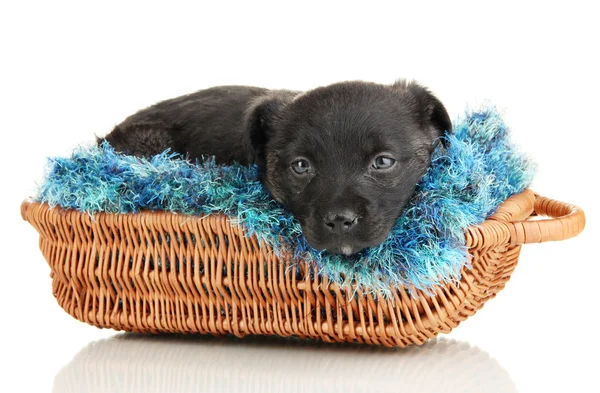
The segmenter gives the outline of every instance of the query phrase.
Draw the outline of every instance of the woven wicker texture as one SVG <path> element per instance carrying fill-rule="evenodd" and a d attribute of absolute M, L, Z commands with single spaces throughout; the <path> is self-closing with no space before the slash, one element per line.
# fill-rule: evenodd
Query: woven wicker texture
<path fill-rule="evenodd" d="M 417 296 L 411 296 L 406 288 L 397 288 L 390 298 L 377 297 L 328 284 L 326 277 L 310 277 L 307 266 L 289 268 L 271 252 L 270 247 L 244 235 L 243 228 L 232 226 L 226 216 L 195 217 L 162 212 L 145 212 L 137 214 L 97 214 L 92 218 L 87 214 L 25 201 L 21 207 L 22 216 L 40 233 L 40 247 L 51 268 L 53 294 L 62 308 L 77 319 L 99 327 L 138 332 L 171 332 L 245 336 L 251 334 L 307 337 L 332 342 L 355 342 L 403 347 L 412 344 L 420 344 L 440 333 L 447 333 L 478 310 L 504 287 L 516 265 L 522 244 L 564 239 L 575 236 L 583 230 L 585 219 L 583 211 L 575 206 L 538 196 L 528 189 L 504 202 L 497 212 L 480 226 L 468 228 L 466 232 L 467 245 L 472 256 L 472 269 L 463 268 L 459 284 L 436 287 L 430 296 L 417 290 Z M 529 220 L 536 215 L 554 217 L 542 220 Z"/>

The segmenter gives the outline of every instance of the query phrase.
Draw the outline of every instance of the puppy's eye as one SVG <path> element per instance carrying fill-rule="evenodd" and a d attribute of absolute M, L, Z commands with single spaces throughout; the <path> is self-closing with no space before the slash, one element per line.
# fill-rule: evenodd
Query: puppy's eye
<path fill-rule="evenodd" d="M 298 174 L 304 174 L 308 172 L 310 168 L 310 165 L 307 160 L 303 159 L 298 159 L 291 164 L 291 166 L 294 172 Z"/>
<path fill-rule="evenodd" d="M 372 168 L 378 170 L 391 168 L 395 163 L 395 161 L 393 158 L 386 156 L 379 156 L 373 161 L 372 166 Z"/>

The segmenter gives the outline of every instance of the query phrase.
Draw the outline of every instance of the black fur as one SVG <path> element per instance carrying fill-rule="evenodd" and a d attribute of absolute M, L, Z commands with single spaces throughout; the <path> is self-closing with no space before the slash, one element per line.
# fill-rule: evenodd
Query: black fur
<path fill-rule="evenodd" d="M 195 93 L 164 101 L 138 112 L 124 120 L 105 138 L 115 149 L 124 153 L 139 156 L 148 156 L 161 153 L 168 147 L 173 151 L 193 159 L 205 156 L 215 156 L 218 163 L 231 163 L 235 161 L 246 164 L 248 160 L 247 145 L 242 135 L 242 130 L 246 129 L 245 122 L 245 113 L 251 101 L 268 93 L 268 89 L 239 86 L 223 86 L 202 90 Z"/>
<path fill-rule="evenodd" d="M 343 82 L 304 92 L 237 86 L 215 87 L 156 104 L 129 117 L 105 138 L 117 151 L 142 156 L 157 154 L 169 148 L 191 159 L 214 155 L 218 163 L 258 163 L 264 183 L 275 199 L 286 205 L 300 222 L 307 240 L 313 247 L 337 253 L 350 254 L 383 241 L 430 163 L 430 158 L 436 139 L 451 130 L 451 121 L 442 103 L 427 90 L 414 82 L 399 81 L 390 86 L 364 82 Z M 373 163 L 380 156 L 395 159 L 395 164 L 386 170 Z M 299 175 L 292 167 L 301 158 L 310 167 Z"/>

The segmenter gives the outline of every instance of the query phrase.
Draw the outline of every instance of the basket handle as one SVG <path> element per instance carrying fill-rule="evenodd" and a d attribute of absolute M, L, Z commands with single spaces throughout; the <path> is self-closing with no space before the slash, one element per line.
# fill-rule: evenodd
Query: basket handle
<path fill-rule="evenodd" d="M 510 223 L 511 239 L 511 243 L 516 244 L 524 244 L 563 240 L 573 237 L 581 233 L 585 225 L 585 215 L 582 209 L 576 206 L 544 197 L 535 194 L 535 199 L 533 212 L 529 218 L 537 216 L 544 216 L 552 218 L 540 220 L 533 220 L 529 219 Z"/>

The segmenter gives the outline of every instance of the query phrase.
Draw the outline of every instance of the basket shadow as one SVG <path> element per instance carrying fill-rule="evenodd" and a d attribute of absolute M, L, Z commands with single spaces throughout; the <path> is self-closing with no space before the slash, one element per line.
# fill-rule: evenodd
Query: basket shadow
<path fill-rule="evenodd" d="M 251 337 L 241 340 L 231 337 L 160 335 L 119 334 L 110 338 L 93 342 L 84 347 L 55 377 L 53 389 L 54 393 L 79 392 L 240 392 L 322 392 L 342 390 L 346 392 L 463 392 L 516 392 L 515 386 L 506 370 L 486 352 L 467 343 L 443 338 L 431 341 L 422 346 L 399 349 L 348 344 L 329 344 L 307 340 L 270 337 Z"/>

